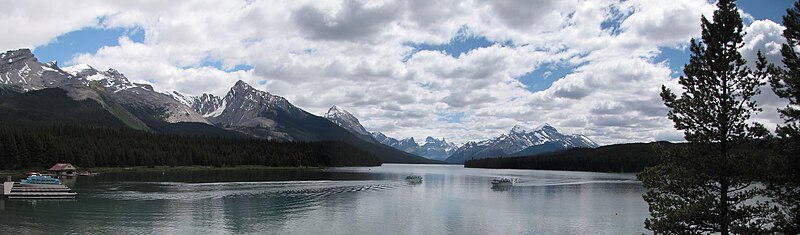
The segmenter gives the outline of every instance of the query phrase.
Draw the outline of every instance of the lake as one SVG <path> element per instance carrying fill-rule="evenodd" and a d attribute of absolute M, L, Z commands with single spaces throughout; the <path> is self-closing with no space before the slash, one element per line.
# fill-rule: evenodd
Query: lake
<path fill-rule="evenodd" d="M 459 165 L 419 165 L 385 164 L 380 167 L 301 169 L 222 170 L 177 172 L 138 172 L 110 173 L 64 181 L 79 194 L 77 200 L 0 200 L 0 230 L 10 234 L 51 233 L 136 233 L 221 234 L 238 233 L 321 234 L 644 234 L 643 222 L 648 215 L 647 204 L 640 198 L 644 190 L 633 174 L 524 170 L 480 169 L 465 168 Z M 521 182 L 512 187 L 492 188 L 490 182 L 494 177 L 517 177 Z M 423 183 L 417 184 L 403 180 L 409 174 L 422 175 Z"/>

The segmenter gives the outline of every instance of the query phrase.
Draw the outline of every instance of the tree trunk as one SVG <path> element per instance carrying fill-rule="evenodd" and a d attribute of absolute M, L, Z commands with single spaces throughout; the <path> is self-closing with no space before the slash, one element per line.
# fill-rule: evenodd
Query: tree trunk
<path fill-rule="evenodd" d="M 720 231 L 721 235 L 729 235 L 729 223 L 730 225 L 729 212 L 728 197 L 729 185 L 728 178 L 724 176 L 720 183 L 720 217 L 721 221 Z"/>

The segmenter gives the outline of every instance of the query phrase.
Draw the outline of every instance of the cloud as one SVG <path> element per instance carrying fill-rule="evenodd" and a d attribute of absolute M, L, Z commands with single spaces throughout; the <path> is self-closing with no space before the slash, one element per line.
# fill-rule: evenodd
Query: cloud
<path fill-rule="evenodd" d="M 25 48 L 34 48 L 55 40 L 58 36 L 81 28 L 97 26 L 100 20 L 96 17 L 107 13 L 111 10 L 99 4 L 87 4 L 82 7 L 78 7 L 70 2 L 62 1 L 55 2 L 38 0 L 26 1 L 19 1 L 8 0 L 0 2 L 3 7 L 0 10 L 0 27 L 4 36 L 0 36 L 0 48 L 12 49 Z M 64 14 L 66 9 L 69 9 L 69 14 Z"/>
<path fill-rule="evenodd" d="M 575 1 L 559 0 L 528 1 L 524 0 L 509 0 L 507 1 L 486 1 L 493 11 L 493 15 L 501 19 L 503 23 L 512 28 L 523 30 L 529 29 L 552 30 L 560 28 L 565 22 L 572 11 L 573 7 L 576 3 Z"/>
<path fill-rule="evenodd" d="M 659 95 L 662 84 L 675 89 L 678 85 L 669 68 L 655 59 L 664 47 L 682 47 L 699 34 L 700 15 L 710 15 L 715 6 L 705 0 L 553 1 L 417 1 L 346 0 L 340 1 L 222 1 L 189 0 L 168 2 L 86 1 L 62 1 L 56 2 L 18 1 L 2 3 L 0 27 L 14 37 L 0 37 L 0 47 L 7 49 L 44 45 L 65 33 L 87 27 L 126 28 L 143 29 L 145 36 L 144 42 L 134 42 L 123 36 L 116 45 L 77 55 L 69 63 L 88 63 L 100 68 L 117 68 L 133 81 L 153 83 L 158 90 L 176 90 L 190 94 L 212 93 L 223 96 L 236 80 L 244 80 L 256 87 L 287 98 L 296 105 L 316 114 L 322 114 L 333 104 L 347 107 L 370 131 L 380 131 L 395 137 L 444 137 L 457 143 L 488 138 L 507 132 L 515 123 L 534 127 L 548 122 L 566 133 L 582 133 L 602 144 L 680 139 L 681 133 L 674 130 Z M 439 51 L 413 51 L 409 44 L 447 44 L 465 27 L 471 35 L 484 38 L 495 45 L 474 48 L 454 57 Z M 748 29 L 747 46 L 743 49 L 746 59 L 755 50 L 773 50 L 772 43 L 780 38 L 775 23 L 756 20 Z M 575 69 L 543 90 L 531 91 L 519 78 L 552 63 Z M 440 118 L 443 114 L 464 113 L 457 124 Z M 777 117 L 768 115 L 757 117 L 766 122 L 777 123 Z M 232 71 L 238 65 L 247 65 L 253 68 Z M 764 107 L 777 101 L 763 98 Z M 615 30 L 607 29 L 609 22 L 619 27 Z M 57 14 L 64 9 L 71 9 L 70 14 Z M 534 77 L 532 83 L 546 79 Z"/>
<path fill-rule="evenodd" d="M 759 50 L 764 55 L 768 62 L 782 66 L 782 57 L 780 53 L 781 44 L 786 43 L 785 39 L 782 35 L 784 27 L 770 20 L 756 20 L 745 29 L 746 34 L 743 39 L 744 45 L 740 50 L 740 52 L 751 68 L 755 69 L 755 63 Z M 777 125 L 783 123 L 780 118 L 779 114 L 776 110 L 784 107 L 788 104 L 788 100 L 779 98 L 771 89 L 769 85 L 765 85 L 760 88 L 761 93 L 754 98 L 759 106 L 764 110 L 752 119 L 763 124 L 770 130 L 774 130 Z"/>
<path fill-rule="evenodd" d="M 398 6 L 393 3 L 385 3 L 379 6 L 370 7 L 366 7 L 365 4 L 354 0 L 345 0 L 338 11 L 332 15 L 327 14 L 313 6 L 304 6 L 293 12 L 292 16 L 296 24 L 307 33 L 310 38 L 326 40 L 353 40 L 367 38 L 376 34 L 391 21 L 398 16 Z"/>

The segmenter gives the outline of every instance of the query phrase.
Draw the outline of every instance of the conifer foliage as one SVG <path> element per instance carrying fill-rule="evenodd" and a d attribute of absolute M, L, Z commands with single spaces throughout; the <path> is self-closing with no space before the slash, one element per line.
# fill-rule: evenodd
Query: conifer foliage
<path fill-rule="evenodd" d="M 775 217 L 775 232 L 786 234 L 800 234 L 800 170 L 800 131 L 800 55 L 796 50 L 800 44 L 800 2 L 795 2 L 792 8 L 787 9 L 787 14 L 783 18 L 783 23 L 786 28 L 783 33 L 788 43 L 782 45 L 781 51 L 783 67 L 771 65 L 769 70 L 771 77 L 770 82 L 775 93 L 780 97 L 789 100 L 789 105 L 779 110 L 782 117 L 785 121 L 784 125 L 778 127 L 777 132 L 779 138 L 776 139 L 774 148 L 775 154 L 771 157 L 767 191 L 767 196 L 773 199 L 777 206 Z"/>
<path fill-rule="evenodd" d="M 370 166 L 381 165 L 381 161 L 372 154 L 342 142 L 279 142 L 248 138 L 234 138 L 172 135 L 147 132 L 127 128 L 74 124 L 63 124 L 48 126 L 11 126 L 0 123 L 0 169 L 14 169 L 47 168 L 58 162 L 69 162 L 85 168 L 90 167 L 170 166 L 202 165 L 209 166 L 260 165 L 269 166 Z"/>
<path fill-rule="evenodd" d="M 738 146 L 768 134 L 764 126 L 747 121 L 761 110 L 752 98 L 757 95 L 765 75 L 765 66 L 763 60 L 759 61 L 757 71 L 750 70 L 738 50 L 743 46 L 743 23 L 733 0 L 719 0 L 711 22 L 705 16 L 701 18 L 702 40 L 692 40 L 690 62 L 684 68 L 684 75 L 678 79 L 683 90 L 679 97 L 669 89 L 663 86 L 661 96 L 669 110 L 668 116 L 674 123 L 676 128 L 684 132 L 685 138 L 690 144 L 676 150 L 661 150 L 662 163 L 639 174 L 639 178 L 648 190 L 643 197 L 649 205 L 651 217 L 646 220 L 645 227 L 657 233 L 696 234 L 716 233 L 725 235 L 730 233 L 747 234 L 764 232 L 768 223 L 766 205 L 751 201 L 760 193 L 759 188 L 753 186 L 753 167 L 758 160 L 753 153 L 731 151 Z"/>

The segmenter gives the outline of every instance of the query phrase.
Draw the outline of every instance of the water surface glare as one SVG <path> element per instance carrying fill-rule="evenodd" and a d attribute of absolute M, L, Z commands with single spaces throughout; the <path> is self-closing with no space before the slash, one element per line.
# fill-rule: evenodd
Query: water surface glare
<path fill-rule="evenodd" d="M 0 200 L 0 230 L 11 234 L 50 233 L 110 233 L 229 234 L 234 233 L 305 234 L 645 234 L 643 223 L 648 214 L 646 203 L 640 198 L 644 190 L 633 174 L 522 170 L 473 169 L 452 165 L 421 165 L 385 164 L 380 167 L 364 168 L 221 170 L 181 172 L 111 173 L 65 181 L 79 194 L 76 200 Z M 517 177 L 522 181 L 513 187 L 492 188 L 489 181 L 496 177 Z M 407 182 L 403 179 L 412 173 L 424 177 L 421 184 Z"/>

